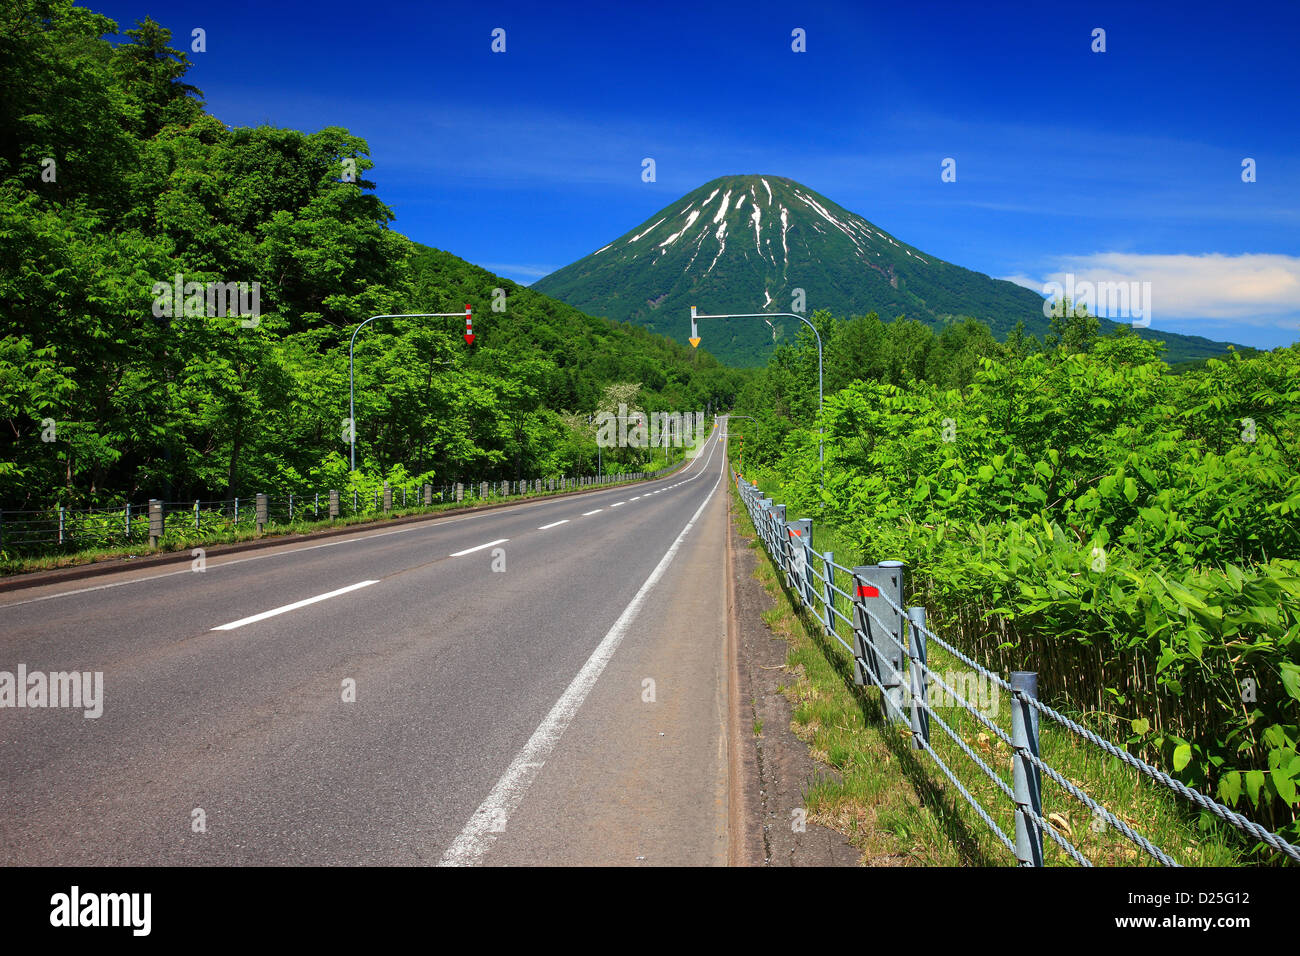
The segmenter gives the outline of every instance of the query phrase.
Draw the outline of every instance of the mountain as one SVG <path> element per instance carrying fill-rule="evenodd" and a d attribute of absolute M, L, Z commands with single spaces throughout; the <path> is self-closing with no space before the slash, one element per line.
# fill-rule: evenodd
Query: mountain
<path fill-rule="evenodd" d="M 889 320 L 901 314 L 940 327 L 958 316 L 974 316 L 1003 338 L 1023 319 L 1027 330 L 1041 337 L 1051 327 L 1042 310 L 1043 298 L 1030 289 L 951 264 L 906 243 L 801 184 L 780 176 L 741 175 L 717 178 L 676 201 L 615 241 L 535 282 L 531 288 L 593 314 L 635 323 L 684 343 L 689 336 L 690 305 L 702 313 L 791 311 L 796 288 L 805 290 L 806 314 L 822 308 L 844 317 L 874 312 Z M 729 365 L 763 366 L 774 345 L 772 331 L 756 319 L 701 321 L 702 346 Z M 1167 342 L 1169 362 L 1196 360 L 1223 354 L 1227 345 L 1199 337 L 1146 329 L 1138 334 Z M 801 323 L 785 318 L 773 324 L 790 336 Z M 1116 324 L 1102 319 L 1103 333 Z"/>

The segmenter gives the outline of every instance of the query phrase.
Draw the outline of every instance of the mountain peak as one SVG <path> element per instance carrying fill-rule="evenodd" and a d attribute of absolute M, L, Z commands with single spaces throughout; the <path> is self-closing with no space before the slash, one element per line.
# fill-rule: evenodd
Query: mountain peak
<path fill-rule="evenodd" d="M 938 327 L 962 315 L 978 318 L 1002 338 L 1022 320 L 1028 332 L 1042 336 L 1051 325 L 1043 313 L 1041 296 L 1029 289 L 948 263 L 901 241 L 855 213 L 788 177 L 760 174 L 721 176 L 690 192 L 607 245 L 534 283 L 531 288 L 593 314 L 639 324 L 684 343 L 690 334 L 690 305 L 697 305 L 702 314 L 812 311 L 825 308 L 843 317 L 875 312 L 887 320 L 903 314 Z M 701 323 L 704 348 L 731 365 L 764 365 L 784 326 L 777 321 L 772 332 L 752 318 Z M 1158 337 L 1172 341 L 1183 337 L 1162 332 Z M 1158 334 L 1143 329 L 1144 338 Z"/>

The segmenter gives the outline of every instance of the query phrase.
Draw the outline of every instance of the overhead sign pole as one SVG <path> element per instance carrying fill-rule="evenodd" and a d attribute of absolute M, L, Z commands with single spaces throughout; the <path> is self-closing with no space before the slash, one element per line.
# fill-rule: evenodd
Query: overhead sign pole
<path fill-rule="evenodd" d="M 415 314 L 388 314 L 372 316 L 359 324 L 352 334 L 349 349 L 349 412 L 348 425 L 350 448 L 350 470 L 355 472 L 355 451 L 356 427 L 354 393 L 354 353 L 356 337 L 360 330 L 370 323 L 378 319 L 394 318 L 441 317 L 459 317 L 461 313 L 417 313 Z M 470 327 L 470 307 L 467 303 L 464 314 L 467 324 L 466 342 L 472 345 L 473 337 Z"/>
<path fill-rule="evenodd" d="M 822 479 L 824 485 L 824 426 L 821 422 L 823 403 L 823 351 L 821 337 L 816 327 L 804 316 L 794 313 L 761 313 L 702 315 L 697 313 L 696 307 L 692 306 L 691 311 L 692 334 L 691 343 L 693 347 L 698 346 L 700 339 L 698 335 L 697 320 L 703 318 L 762 318 L 766 320 L 779 316 L 797 318 L 811 329 L 816 339 L 818 350 L 819 424 L 819 461 L 821 465 Z"/>

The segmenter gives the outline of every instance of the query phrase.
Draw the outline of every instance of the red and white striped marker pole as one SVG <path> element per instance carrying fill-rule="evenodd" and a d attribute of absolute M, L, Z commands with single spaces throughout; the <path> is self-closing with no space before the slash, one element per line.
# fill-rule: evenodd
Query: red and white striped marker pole
<path fill-rule="evenodd" d="M 472 321 L 471 308 L 470 304 L 465 304 L 465 320 L 466 328 L 464 337 L 468 345 L 472 345 L 475 338 L 472 327 Z"/>

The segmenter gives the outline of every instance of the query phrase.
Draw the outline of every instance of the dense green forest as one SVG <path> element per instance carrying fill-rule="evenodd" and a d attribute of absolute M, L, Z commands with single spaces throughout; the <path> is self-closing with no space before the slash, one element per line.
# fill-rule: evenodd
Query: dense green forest
<path fill-rule="evenodd" d="M 1212 361 L 1177 374 L 1160 359 L 1159 345 L 1121 329 L 1101 337 L 1097 320 L 1084 315 L 1057 320 L 1044 343 L 1015 331 L 1004 344 L 976 322 L 954 325 L 937 334 L 916 322 L 881 323 L 873 316 L 841 322 L 822 312 L 814 318 L 826 343 L 825 484 L 819 482 L 815 347 L 810 332 L 777 352 L 767 369 L 744 389 L 734 411 L 759 421 L 736 420 L 731 433 L 744 435 L 744 471 L 778 481 L 792 516 L 810 516 L 845 532 L 867 562 L 900 558 L 910 567 L 914 603 L 925 603 L 941 624 L 995 666 L 1039 671 L 1040 688 L 1196 785 L 1296 838 L 1300 756 L 1300 346 Z"/>
<path fill-rule="evenodd" d="M 699 410 L 731 400 L 742 375 L 662 338 L 583 313 L 439 251 L 417 245 L 390 228 L 394 213 L 376 196 L 367 144 L 343 129 L 228 128 L 204 110 L 199 91 L 186 82 L 187 56 L 169 47 L 169 31 L 148 20 L 118 36 L 115 22 L 65 1 L 18 0 L 0 14 L 0 452 L 0 507 L 27 507 L 320 490 L 343 481 L 347 470 L 348 343 L 358 323 L 378 313 L 474 311 L 476 341 L 466 345 L 463 318 L 376 321 L 359 333 L 356 352 L 358 470 L 375 475 L 487 480 L 595 472 L 594 430 L 586 423 L 614 386 L 640 385 L 637 404 L 647 410 Z M 185 282 L 260 283 L 258 318 L 196 314 L 157 317 L 155 283 L 171 284 L 178 273 Z M 607 454 L 606 468 L 633 463 L 637 448 Z"/>

